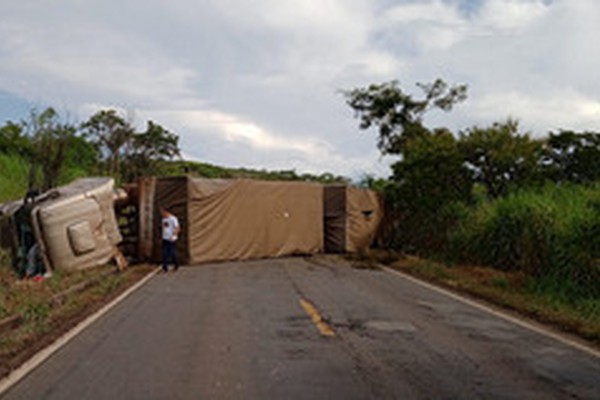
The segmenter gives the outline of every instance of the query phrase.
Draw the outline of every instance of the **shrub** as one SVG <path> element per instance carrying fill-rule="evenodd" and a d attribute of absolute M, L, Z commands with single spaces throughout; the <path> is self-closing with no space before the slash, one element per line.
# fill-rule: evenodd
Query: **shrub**
<path fill-rule="evenodd" d="M 600 294 L 600 199 L 600 188 L 594 187 L 549 185 L 539 190 L 524 190 L 494 201 L 483 202 L 473 208 L 450 234 L 450 247 L 449 257 L 454 261 L 489 265 L 502 270 L 521 271 L 536 277 L 536 290 L 560 292 L 565 296 L 592 296 Z"/>

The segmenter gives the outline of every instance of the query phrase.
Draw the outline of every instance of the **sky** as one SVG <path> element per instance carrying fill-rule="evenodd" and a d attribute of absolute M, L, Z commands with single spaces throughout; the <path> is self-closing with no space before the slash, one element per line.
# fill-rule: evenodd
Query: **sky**
<path fill-rule="evenodd" d="M 448 126 L 454 133 L 475 126 L 483 127 L 512 118 L 520 120 L 521 130 L 537 138 L 562 129 L 600 131 L 600 54 L 596 40 L 600 40 L 600 0 L 215 0 L 128 0 L 121 2 L 93 0 L 0 0 L 0 122 L 22 120 L 32 108 L 54 107 L 66 120 L 82 122 L 100 109 L 115 108 L 141 130 L 149 119 L 178 134 L 184 158 L 230 167 L 242 167 L 316 173 L 330 172 L 360 180 L 365 174 L 387 177 L 392 157 L 381 157 L 376 148 L 376 130 L 361 131 L 352 110 L 346 104 L 342 91 L 397 79 L 404 90 L 418 96 L 417 82 L 432 82 L 439 77 L 451 84 L 468 84 L 468 99 L 448 113 L 432 111 L 424 119 L 428 127 Z"/>

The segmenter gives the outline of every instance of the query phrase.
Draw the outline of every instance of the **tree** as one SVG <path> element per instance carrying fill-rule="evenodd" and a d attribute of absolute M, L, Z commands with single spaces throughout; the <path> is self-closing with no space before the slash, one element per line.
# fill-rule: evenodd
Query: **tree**
<path fill-rule="evenodd" d="M 415 206 L 433 210 L 443 201 L 468 201 L 471 193 L 471 182 L 468 169 L 465 167 L 458 143 L 452 133 L 444 129 L 438 129 L 432 133 L 412 139 L 407 142 L 403 159 L 392 165 L 393 179 L 402 190 L 410 194 L 405 201 L 413 202 L 416 198 Z"/>
<path fill-rule="evenodd" d="M 371 174 L 364 174 L 360 179 L 357 184 L 358 187 L 370 189 L 380 193 L 384 193 L 386 188 L 389 183 L 387 179 L 382 178 L 378 178 Z"/>
<path fill-rule="evenodd" d="M 68 144 L 65 154 L 65 170 L 70 174 L 67 176 L 62 176 L 61 181 L 74 179 L 78 177 L 98 174 L 97 173 L 98 155 L 95 145 L 86 140 L 82 135 L 77 135 L 70 138 Z"/>
<path fill-rule="evenodd" d="M 25 135 L 23 124 L 20 124 L 8 121 L 4 126 L 0 127 L 0 152 L 5 153 L 14 153 L 26 158 L 30 158 L 33 151 L 31 141 L 29 137 Z"/>
<path fill-rule="evenodd" d="M 600 134 L 593 132 L 587 132 L 579 133 L 572 131 L 562 131 L 557 134 L 551 132 L 546 143 L 545 152 L 543 158 L 543 163 L 545 174 L 548 178 L 556 182 L 565 182 L 588 183 L 596 181 L 600 179 Z"/>
<path fill-rule="evenodd" d="M 32 145 L 30 181 L 30 186 L 35 186 L 35 180 L 37 165 L 41 166 L 42 178 L 41 190 L 47 190 L 57 185 L 65 160 L 65 154 L 69 141 L 74 137 L 76 130 L 74 126 L 67 123 L 61 123 L 57 112 L 50 107 L 38 114 L 35 110 L 32 111 L 28 120 L 22 122 L 24 129 L 28 132 Z"/>
<path fill-rule="evenodd" d="M 449 212 L 453 203 L 470 200 L 472 183 L 454 137 L 447 129 L 430 130 L 424 126 L 423 117 L 431 109 L 451 110 L 454 105 L 466 99 L 467 86 L 463 85 L 449 86 L 440 78 L 430 84 L 416 84 L 423 92 L 423 97 L 417 99 L 403 91 L 395 81 L 344 92 L 348 104 L 360 119 L 359 128 L 368 129 L 374 126 L 378 128 L 377 146 L 382 154 L 400 155 L 400 159 L 392 166 L 393 172 L 390 184 L 380 186 L 385 190 L 387 219 L 388 244 L 416 251 L 441 250 L 445 245 L 447 231 L 454 221 Z"/>
<path fill-rule="evenodd" d="M 442 79 L 438 79 L 430 84 L 416 84 L 424 93 L 424 97 L 420 99 L 415 99 L 400 88 L 397 80 L 381 84 L 374 84 L 364 88 L 357 88 L 343 93 L 349 106 L 354 109 L 355 113 L 360 119 L 360 128 L 365 130 L 375 125 L 379 131 L 377 147 L 384 154 L 402 154 L 407 140 L 427 133 L 422 120 L 424 114 L 435 107 L 448 112 L 456 103 L 466 100 L 467 85 L 457 85 L 449 87 Z"/>
<path fill-rule="evenodd" d="M 129 154 L 126 155 L 125 162 L 125 179 L 132 180 L 144 175 L 148 175 L 157 174 L 163 162 L 180 156 L 180 150 L 178 145 L 179 137 L 175 134 L 170 132 L 162 126 L 151 121 L 148 121 L 146 131 L 142 133 L 134 133 L 131 137 Z"/>
<path fill-rule="evenodd" d="M 406 141 L 403 159 L 393 164 L 393 186 L 387 191 L 394 199 L 395 212 L 400 221 L 403 246 L 408 246 L 416 250 L 423 249 L 441 251 L 446 244 L 446 234 L 456 221 L 452 208 L 455 203 L 470 203 L 473 183 L 466 168 L 456 139 L 448 130 L 440 129 L 433 132 Z"/>
<path fill-rule="evenodd" d="M 491 127 L 485 128 L 475 127 L 461 133 L 459 145 L 465 160 L 472 174 L 474 181 L 483 184 L 489 197 L 496 198 L 506 194 L 510 187 L 523 187 L 537 180 L 542 147 L 541 142 L 532 140 L 527 134 L 518 134 L 518 121 L 510 120 L 504 123 L 494 123 Z"/>
<path fill-rule="evenodd" d="M 114 110 L 102 110 L 91 116 L 89 120 L 82 124 L 82 129 L 86 138 L 92 142 L 97 148 L 101 163 L 105 167 L 104 169 L 107 174 L 118 177 L 120 172 L 120 161 L 125 153 L 134 133 L 134 130 L 129 123 Z"/>

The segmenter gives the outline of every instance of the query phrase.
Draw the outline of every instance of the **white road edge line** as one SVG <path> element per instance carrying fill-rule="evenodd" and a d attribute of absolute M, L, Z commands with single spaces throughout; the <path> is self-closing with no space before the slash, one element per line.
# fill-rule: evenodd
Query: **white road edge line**
<path fill-rule="evenodd" d="M 53 354 L 65 345 L 93 323 L 99 319 L 105 314 L 127 297 L 143 285 L 159 271 L 158 268 L 149 273 L 143 278 L 120 295 L 95 313 L 85 319 L 51 344 L 36 354 L 0 381 L 0 396 L 4 394 L 7 390 L 18 382 L 49 358 Z"/>
<path fill-rule="evenodd" d="M 571 339 L 567 338 L 560 334 L 553 332 L 546 327 L 542 327 L 499 311 L 489 306 L 482 304 L 440 287 L 421 280 L 408 274 L 385 266 L 380 267 L 388 273 L 395 274 L 407 280 L 447 296 L 476 308 L 487 312 L 495 316 L 537 333 L 551 338 L 569 346 L 573 347 L 594 357 L 600 358 L 600 351 Z"/>

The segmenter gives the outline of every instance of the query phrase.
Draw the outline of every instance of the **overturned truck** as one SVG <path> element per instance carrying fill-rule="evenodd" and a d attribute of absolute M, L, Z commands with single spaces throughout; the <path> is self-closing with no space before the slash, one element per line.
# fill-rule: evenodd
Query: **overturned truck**
<path fill-rule="evenodd" d="M 22 277 L 56 269 L 74 270 L 87 268 L 104 264 L 119 254 L 117 246 L 121 238 L 114 211 L 114 180 L 110 178 L 85 178 L 79 179 L 68 185 L 51 190 L 41 195 L 28 197 L 23 200 L 10 203 L 0 206 L 0 244 L 11 249 L 15 268 Z"/>
<path fill-rule="evenodd" d="M 182 228 L 176 250 L 182 263 L 195 264 L 217 261 L 240 260 L 331 252 L 336 253 L 361 251 L 371 246 L 382 217 L 382 207 L 378 195 L 370 190 L 341 186 L 329 186 L 308 182 L 208 179 L 185 176 L 164 178 L 148 177 L 129 187 L 128 205 L 134 208 L 134 229 L 119 230 L 115 213 L 114 181 L 110 178 L 86 178 L 37 196 L 0 206 L 0 245 L 11 248 L 15 267 L 21 276 L 29 276 L 57 269 L 82 269 L 107 263 L 113 257 L 120 260 L 119 243 L 130 257 L 143 261 L 160 262 L 162 254 L 159 207 L 166 207 L 180 219 Z M 129 219 L 120 211 L 120 222 Z"/>
<path fill-rule="evenodd" d="M 139 226 L 138 233 L 138 255 L 142 259 L 158 262 L 161 258 L 160 207 L 170 209 L 179 219 L 183 228 L 177 246 L 178 255 L 184 263 L 195 264 L 214 261 L 240 260 L 326 252 L 355 252 L 369 247 L 373 241 L 382 216 L 382 207 L 378 197 L 373 191 L 342 186 L 324 186 L 320 184 L 307 182 L 259 181 L 243 179 L 232 180 L 183 177 L 145 178 L 140 181 L 137 188 Z"/>

